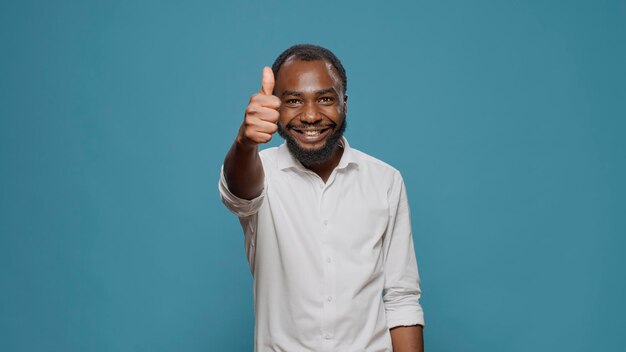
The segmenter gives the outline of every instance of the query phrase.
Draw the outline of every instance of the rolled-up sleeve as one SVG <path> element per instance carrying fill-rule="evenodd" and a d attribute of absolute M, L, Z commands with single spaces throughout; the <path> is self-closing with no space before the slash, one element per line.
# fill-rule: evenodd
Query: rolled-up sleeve
<path fill-rule="evenodd" d="M 264 185 L 262 193 L 254 199 L 248 200 L 240 198 L 231 193 L 228 187 L 224 174 L 223 165 L 220 172 L 219 188 L 220 196 L 223 203 L 231 212 L 240 218 L 244 218 L 257 213 L 262 204 L 266 194 L 267 184 Z"/>
<path fill-rule="evenodd" d="M 393 186 L 389 193 L 390 207 L 390 221 L 385 235 L 383 247 L 385 252 L 385 280 L 383 298 L 389 328 L 400 326 L 424 325 L 424 314 L 419 301 L 421 294 L 420 281 L 412 236 L 409 207 L 406 192 L 402 178 L 398 172 L 395 178 Z"/>

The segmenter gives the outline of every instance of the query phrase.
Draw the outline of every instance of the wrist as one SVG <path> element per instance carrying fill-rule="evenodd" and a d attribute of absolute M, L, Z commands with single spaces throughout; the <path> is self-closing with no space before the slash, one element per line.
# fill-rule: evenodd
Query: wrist
<path fill-rule="evenodd" d="M 258 150 L 258 144 L 250 140 L 241 134 L 239 134 L 236 139 L 235 141 L 235 145 L 238 150 L 242 152 L 246 152 L 250 153 L 255 152 Z"/>

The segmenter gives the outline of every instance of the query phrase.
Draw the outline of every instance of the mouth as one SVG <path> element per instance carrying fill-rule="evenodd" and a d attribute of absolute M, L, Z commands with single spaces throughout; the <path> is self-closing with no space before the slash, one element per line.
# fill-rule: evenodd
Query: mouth
<path fill-rule="evenodd" d="M 298 128 L 294 127 L 291 129 L 297 133 L 294 133 L 295 137 L 304 143 L 313 143 L 318 142 L 324 139 L 333 128 L 326 126 L 325 127 L 309 128 Z"/>

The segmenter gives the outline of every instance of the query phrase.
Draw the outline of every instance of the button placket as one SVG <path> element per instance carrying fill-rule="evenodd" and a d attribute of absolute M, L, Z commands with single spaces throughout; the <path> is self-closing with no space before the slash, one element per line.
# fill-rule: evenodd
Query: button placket
<path fill-rule="evenodd" d="M 328 185 L 323 184 L 320 178 L 319 208 L 320 234 L 319 238 L 321 246 L 321 262 L 323 274 L 323 285 L 320 299 L 323 303 L 323 315 L 321 328 L 322 338 L 326 347 L 324 350 L 333 350 L 334 329 L 336 316 L 335 297 L 335 285 L 336 277 L 332 258 L 333 252 L 332 246 L 331 223 L 328 218 L 328 214 L 329 208 L 324 206 L 329 200 Z"/>
<path fill-rule="evenodd" d="M 334 264 L 332 259 L 333 255 L 333 248 L 328 244 L 324 244 L 322 247 L 322 261 L 324 277 L 324 284 L 322 293 L 323 311 L 324 316 L 322 328 L 323 334 L 323 338 L 329 342 L 333 339 L 336 315 L 336 308 L 335 303 L 336 299 L 335 294 L 335 284 L 336 278 Z"/>

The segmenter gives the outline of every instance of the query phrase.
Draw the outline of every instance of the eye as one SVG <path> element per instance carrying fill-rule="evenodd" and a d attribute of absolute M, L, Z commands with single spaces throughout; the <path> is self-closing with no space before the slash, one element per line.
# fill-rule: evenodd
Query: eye
<path fill-rule="evenodd" d="M 320 103 L 325 104 L 332 104 L 334 102 L 334 98 L 332 97 L 328 97 L 322 97 L 319 99 Z"/>
<path fill-rule="evenodd" d="M 286 104 L 291 106 L 298 105 L 301 103 L 299 99 L 287 99 L 285 102 Z"/>

